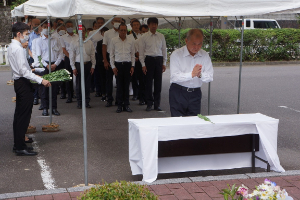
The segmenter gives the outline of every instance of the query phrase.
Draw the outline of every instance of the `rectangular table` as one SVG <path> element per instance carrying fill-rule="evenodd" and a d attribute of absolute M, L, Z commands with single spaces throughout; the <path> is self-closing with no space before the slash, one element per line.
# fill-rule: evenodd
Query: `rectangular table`
<path fill-rule="evenodd" d="M 254 114 L 217 115 L 209 116 L 213 124 L 197 117 L 183 117 L 161 118 L 137 119 L 129 119 L 129 159 L 132 172 L 132 175 L 143 174 L 143 181 L 152 182 L 156 180 L 158 173 L 166 173 L 192 171 L 229 169 L 236 168 L 251 167 L 251 153 L 230 153 L 206 155 L 176 156 L 178 157 L 164 157 L 158 158 L 158 142 L 163 141 L 206 138 L 233 136 L 250 134 L 259 134 L 259 151 L 255 154 L 261 158 L 268 161 L 272 170 L 279 172 L 284 172 L 279 160 L 277 153 L 277 136 L 279 120 L 267 116 L 259 113 Z M 255 164 L 256 167 L 266 168 L 266 164 L 258 160 Z"/>

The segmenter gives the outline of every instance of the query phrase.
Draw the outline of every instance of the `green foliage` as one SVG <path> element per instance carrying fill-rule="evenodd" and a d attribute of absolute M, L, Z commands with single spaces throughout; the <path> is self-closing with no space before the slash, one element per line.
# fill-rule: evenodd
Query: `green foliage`
<path fill-rule="evenodd" d="M 244 31 L 243 55 L 243 61 L 263 61 L 300 60 L 300 29 L 271 29 L 267 30 L 257 29 Z M 212 60 L 216 62 L 237 62 L 240 60 L 241 38 L 241 33 L 239 30 L 229 29 L 224 30 L 222 29 L 214 29 L 212 39 L 213 42 L 212 47 Z M 172 53 L 178 46 L 178 30 L 166 29 L 160 29 L 159 32 L 165 35 L 168 50 L 168 54 Z M 209 53 L 210 45 L 210 34 L 208 30 L 203 30 L 204 34 L 204 40 L 202 48 Z M 185 40 L 187 33 L 190 29 L 183 29 L 181 32 L 181 46 L 185 46 Z"/>
<path fill-rule="evenodd" d="M 225 200 L 230 200 L 228 199 L 235 200 L 243 200 L 243 197 L 240 195 L 236 195 L 236 194 L 238 190 L 237 186 L 236 188 L 234 183 L 231 188 L 229 184 L 226 185 L 228 185 L 228 189 L 222 189 L 223 192 L 219 193 L 223 195 L 224 199 Z M 236 198 L 234 197 L 239 196 Z"/>
<path fill-rule="evenodd" d="M 11 2 L 13 3 L 10 5 L 12 11 L 15 7 L 16 7 L 26 2 L 27 1 L 29 0 L 16 0 Z"/>
<path fill-rule="evenodd" d="M 143 185 L 140 185 L 124 181 L 121 181 L 120 183 L 116 181 L 116 182 L 109 184 L 106 183 L 102 185 L 98 185 L 94 187 L 87 191 L 78 198 L 78 199 L 83 200 L 136 200 L 134 199 L 145 200 L 158 200 L 158 197 L 156 196 L 148 190 L 147 186 Z"/>

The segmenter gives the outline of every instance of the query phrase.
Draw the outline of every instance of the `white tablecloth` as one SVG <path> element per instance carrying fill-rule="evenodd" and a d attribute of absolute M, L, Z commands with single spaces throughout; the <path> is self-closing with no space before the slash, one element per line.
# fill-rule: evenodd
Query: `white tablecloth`
<path fill-rule="evenodd" d="M 280 164 L 279 158 L 277 154 L 277 142 L 278 126 L 279 120 L 267 116 L 259 113 L 254 114 L 217 115 L 208 116 L 213 123 L 211 123 L 197 117 L 183 117 L 161 118 L 137 119 L 129 119 L 129 161 L 133 175 L 143 174 L 143 181 L 152 182 L 156 180 L 158 173 L 163 173 L 180 172 L 202 170 L 212 170 L 227 169 L 247 167 L 251 167 L 251 153 L 241 153 L 221 154 L 209 155 L 187 156 L 176 157 L 158 158 L 158 141 L 163 141 L 196 138 L 206 138 L 228 136 L 240 135 L 252 133 L 257 133 L 260 137 L 260 142 L 259 147 L 260 151 L 256 152 L 256 155 L 268 161 L 272 170 L 279 172 L 285 171 Z M 256 159 L 256 167 L 266 168 L 266 164 Z"/>

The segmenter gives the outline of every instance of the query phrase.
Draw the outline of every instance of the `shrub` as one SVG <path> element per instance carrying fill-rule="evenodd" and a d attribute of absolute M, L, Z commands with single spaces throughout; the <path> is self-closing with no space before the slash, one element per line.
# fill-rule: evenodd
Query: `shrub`
<path fill-rule="evenodd" d="M 158 197 L 152 193 L 148 190 L 147 186 L 143 185 L 140 185 L 124 181 L 119 182 L 115 182 L 110 184 L 106 183 L 102 185 L 98 185 L 88 190 L 77 199 L 84 200 L 116 200 L 114 199 L 121 200 L 128 200 L 141 199 L 158 200 Z"/>

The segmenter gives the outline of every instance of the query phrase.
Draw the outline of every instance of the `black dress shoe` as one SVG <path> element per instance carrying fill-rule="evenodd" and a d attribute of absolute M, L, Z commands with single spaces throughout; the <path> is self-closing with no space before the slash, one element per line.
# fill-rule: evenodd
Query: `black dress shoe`
<path fill-rule="evenodd" d="M 152 106 L 147 105 L 146 111 L 151 111 L 152 110 Z"/>
<path fill-rule="evenodd" d="M 112 106 L 112 102 L 106 102 L 108 103 L 104 106 L 107 107 L 111 107 Z"/>
<path fill-rule="evenodd" d="M 128 112 L 132 112 L 132 110 L 127 106 L 126 106 L 124 111 Z"/>
<path fill-rule="evenodd" d="M 121 113 L 122 111 L 122 107 L 120 106 L 119 105 L 116 111 L 116 113 Z"/>
<path fill-rule="evenodd" d="M 43 110 L 43 106 L 41 104 L 40 107 L 39 106 L 38 110 Z"/>
<path fill-rule="evenodd" d="M 72 103 L 72 99 L 67 99 L 66 103 Z"/>
<path fill-rule="evenodd" d="M 154 110 L 159 111 L 163 111 L 160 107 L 156 107 L 155 109 L 154 107 Z"/>
<path fill-rule="evenodd" d="M 91 108 L 90 104 L 86 104 L 86 108 Z"/>
<path fill-rule="evenodd" d="M 33 150 L 33 147 L 26 147 L 26 150 L 31 151 Z M 14 145 L 13 149 L 13 153 L 17 152 L 16 151 L 16 147 Z"/>
<path fill-rule="evenodd" d="M 42 115 L 44 116 L 48 116 L 48 109 L 43 109 Z"/>
<path fill-rule="evenodd" d="M 56 110 L 58 109 L 52 109 L 52 113 L 57 116 L 60 116 L 60 113 Z"/>
<path fill-rule="evenodd" d="M 101 101 L 106 101 L 106 96 L 102 96 Z"/>
<path fill-rule="evenodd" d="M 38 98 L 34 98 L 33 105 L 38 105 L 39 103 L 39 102 Z"/>
<path fill-rule="evenodd" d="M 23 149 L 25 150 L 15 150 L 15 154 L 18 156 L 34 156 L 38 154 L 38 153 L 33 151 L 27 150 Z"/>
<path fill-rule="evenodd" d="M 61 95 L 60 99 L 66 99 L 66 96 L 65 95 Z"/>
<path fill-rule="evenodd" d="M 101 94 L 98 92 L 96 92 L 95 95 L 95 97 L 101 97 Z"/>
<path fill-rule="evenodd" d="M 81 105 L 77 105 L 78 110 L 79 109 L 82 109 L 82 106 Z"/>
<path fill-rule="evenodd" d="M 135 101 L 137 100 L 137 96 L 132 96 L 134 97 L 130 100 Z"/>
<path fill-rule="evenodd" d="M 25 139 L 25 143 L 33 143 L 34 142 L 32 138 L 28 138 L 27 142 Z"/>
<path fill-rule="evenodd" d="M 139 101 L 139 105 L 145 105 L 145 102 L 143 101 Z"/>

